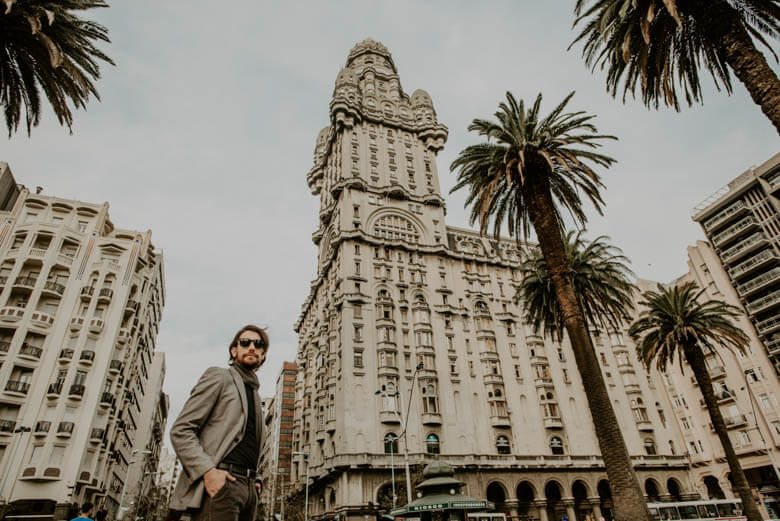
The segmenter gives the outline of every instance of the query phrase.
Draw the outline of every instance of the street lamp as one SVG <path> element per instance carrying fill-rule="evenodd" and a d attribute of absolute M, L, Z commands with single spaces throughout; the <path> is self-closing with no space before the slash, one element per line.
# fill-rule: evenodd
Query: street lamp
<path fill-rule="evenodd" d="M 17 449 L 21 441 L 21 435 L 16 441 L 14 447 L 9 456 L 8 463 L 8 467 L 2 481 L 2 484 L 0 484 L 0 498 L 4 498 L 3 494 L 5 487 L 6 482 L 8 478 L 11 473 L 11 467 Z M 18 433 L 23 434 L 32 431 L 31 427 L 20 426 L 12 430 L 14 434 Z M 6 502 L 6 503 L 10 503 L 10 496 Z"/>
<path fill-rule="evenodd" d="M 407 405 L 406 415 L 403 417 L 397 407 L 393 407 L 393 411 L 397 416 L 399 421 L 403 426 L 402 433 L 398 436 L 404 438 L 404 456 L 407 499 L 407 504 L 412 502 L 411 486 L 409 462 L 408 451 L 408 440 L 406 436 L 409 415 L 416 377 L 417 373 L 423 369 L 424 365 L 421 361 L 417 365 L 413 374 L 412 384 Z M 397 396 L 401 402 L 402 398 L 399 388 L 394 393 L 390 394 L 385 390 L 380 389 L 375 392 L 376 395 L 389 396 Z M 393 471 L 393 501 L 395 507 L 395 493 L 394 470 Z M 391 445 L 391 457 L 392 459 L 392 443 Z M 391 467 L 393 467 L 393 462 L 391 459 Z"/>
<path fill-rule="evenodd" d="M 295 455 L 300 455 L 304 456 L 304 460 L 306 464 L 306 468 L 305 499 L 305 517 L 304 521 L 308 521 L 308 509 L 309 503 L 308 499 L 309 495 L 309 453 L 301 451 L 293 451 L 292 454 Z"/>
<path fill-rule="evenodd" d="M 117 513 L 117 520 L 121 520 L 123 518 L 124 514 L 131 507 L 127 506 L 123 506 L 129 476 L 130 468 L 133 462 L 134 456 L 137 454 L 142 454 L 147 455 L 153 452 L 149 450 L 142 450 L 136 449 L 131 452 L 130 461 L 128 465 L 128 470 L 125 477 L 120 498 L 119 507 Z"/>

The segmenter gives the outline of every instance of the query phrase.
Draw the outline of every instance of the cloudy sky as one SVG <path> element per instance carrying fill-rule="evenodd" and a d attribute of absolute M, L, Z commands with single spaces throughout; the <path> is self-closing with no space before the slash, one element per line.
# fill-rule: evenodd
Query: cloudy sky
<path fill-rule="evenodd" d="M 621 103 L 606 95 L 603 75 L 589 73 L 576 50 L 566 51 L 573 38 L 573 1 L 538 2 L 506 0 L 488 2 L 440 1 L 231 2 L 229 8 L 205 1 L 117 1 L 94 16 L 109 28 L 112 43 L 104 47 L 118 65 L 104 68 L 99 85 L 102 100 L 77 113 L 72 136 L 49 113 L 30 138 L 21 132 L 0 147 L 0 160 L 8 161 L 19 183 L 43 187 L 45 193 L 93 202 L 109 201 L 112 220 L 118 227 L 152 231 L 155 244 L 164 252 L 168 295 L 157 346 L 167 355 L 166 391 L 171 395 L 171 417 L 177 415 L 192 385 L 207 366 L 225 364 L 228 341 L 237 327 L 252 322 L 270 327 L 272 343 L 269 360 L 261 373 L 263 395 L 271 393 L 282 361 L 294 359 L 297 342 L 292 328 L 315 274 L 316 252 L 310 238 L 315 228 L 318 203 L 305 186 L 317 132 L 328 123 L 328 106 L 335 78 L 353 45 L 367 37 L 381 41 L 391 50 L 405 93 L 421 88 L 430 92 L 440 121 L 449 127 L 449 142 L 437 160 L 444 194 L 454 185 L 449 165 L 460 149 L 476 140 L 465 131 L 470 119 L 491 116 L 507 90 L 528 101 L 541 91 L 548 111 L 573 89 L 577 92 L 569 108 L 596 113 L 599 130 L 621 138 L 605 148 L 619 163 L 604 174 L 606 216 L 591 218 L 590 233 L 609 234 L 631 259 L 639 277 L 667 281 L 686 271 L 686 246 L 704 236 L 690 218 L 691 209 L 738 174 L 778 153 L 778 136 L 738 83 L 731 98 L 708 89 L 704 104 L 681 112 L 648 110 L 638 102 Z M 463 193 L 448 196 L 448 225 L 468 226 Z"/>

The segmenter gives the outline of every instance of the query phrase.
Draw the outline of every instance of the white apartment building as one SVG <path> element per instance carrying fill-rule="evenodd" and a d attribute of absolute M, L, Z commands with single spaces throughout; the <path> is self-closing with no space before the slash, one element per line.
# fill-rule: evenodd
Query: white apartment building
<path fill-rule="evenodd" d="M 778 404 L 780 385 L 769 356 L 747 313 L 739 317 L 738 324 L 751 340 L 744 355 L 724 349 L 718 355 L 707 358 L 714 388 L 735 450 L 756 498 L 765 511 L 767 518 L 780 518 L 778 503 L 780 482 L 775 468 L 780 460 L 780 410 Z M 690 457 L 692 478 L 704 497 L 715 498 L 734 497 L 728 478 L 729 470 L 721 444 L 711 425 L 710 418 L 692 371 L 686 366 L 683 373 L 675 363 L 669 366 L 665 375 L 659 375 L 655 369 L 653 378 L 663 382 Z M 703 290 L 701 300 L 721 300 L 742 309 L 739 292 L 735 289 L 713 246 L 705 241 L 699 241 L 688 249 L 688 272 L 671 284 L 694 282 Z M 655 289 L 655 284 L 640 280 L 639 286 L 642 290 Z"/>
<path fill-rule="evenodd" d="M 467 495 L 486 498 L 516 519 L 597 519 L 611 508 L 609 487 L 583 390 L 568 340 L 559 343 L 536 335 L 523 321 L 524 310 L 513 302 L 520 253 L 514 240 L 485 238 L 473 231 L 447 226 L 436 161 L 449 133 L 438 121 L 430 95 L 419 89 L 409 96 L 401 86 L 393 58 L 382 44 L 369 39 L 354 46 L 337 78 L 330 109 L 330 123 L 317 137 L 314 165 L 306 177 L 313 194 L 320 197 L 319 223 L 312 237 L 318 248 L 318 271 L 295 328 L 299 335 L 293 450 L 309 454 L 311 519 L 363 519 L 389 492 L 392 465 L 398 483 L 404 482 L 402 456 L 406 444 L 413 466 L 440 458 L 453 465 Z M 626 442 L 644 489 L 663 498 L 695 498 L 700 492 L 688 473 L 688 458 L 663 390 L 644 372 L 624 331 L 594 331 L 595 344 Z M 293 456 L 292 478 L 301 493 L 306 466 L 303 455 Z M 409 423 L 405 439 L 397 439 L 404 429 L 398 413 Z"/>
<path fill-rule="evenodd" d="M 16 183 L 7 164 L 0 163 L 0 376 L 0 501 L 5 507 L 5 520 L 35 514 L 40 519 L 70 519 L 76 505 L 89 500 L 116 513 L 130 462 L 150 445 L 149 436 L 154 437 L 156 416 L 143 411 L 150 393 L 159 396 L 165 365 L 154 363 L 155 343 L 165 297 L 162 254 L 152 245 L 151 233 L 116 228 L 108 216 L 108 203 L 92 204 L 29 191 Z"/>

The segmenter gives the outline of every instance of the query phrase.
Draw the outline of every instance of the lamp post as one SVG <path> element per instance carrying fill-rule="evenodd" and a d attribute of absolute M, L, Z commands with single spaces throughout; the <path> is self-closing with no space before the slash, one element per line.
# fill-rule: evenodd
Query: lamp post
<path fill-rule="evenodd" d="M 117 513 L 117 520 L 121 520 L 123 518 L 124 514 L 130 507 L 123 506 L 130 470 L 135 455 L 140 454 L 148 455 L 153 452 L 149 450 L 140 450 L 136 449 L 132 451 L 128 468 L 128 472 L 126 473 L 120 497 L 119 507 Z"/>
<path fill-rule="evenodd" d="M 293 451 L 292 454 L 295 455 L 302 455 L 306 464 L 305 491 L 305 516 L 304 521 L 308 521 L 308 507 L 309 503 L 308 499 L 309 495 L 309 453 L 301 451 Z"/>
<path fill-rule="evenodd" d="M 0 499 L 4 498 L 3 493 L 5 489 L 5 485 L 8 478 L 11 473 L 11 465 L 12 465 L 16 450 L 19 446 L 21 439 L 21 435 L 16 441 L 9 457 L 8 462 L 8 468 L 7 468 L 1 484 L 0 485 Z M 18 433 L 22 435 L 27 432 L 31 432 L 31 427 L 19 426 L 14 429 L 12 433 Z M 8 501 L 5 502 L 10 505 L 10 493 L 9 495 Z"/>
<path fill-rule="evenodd" d="M 406 436 L 409 415 L 416 377 L 418 372 L 423 369 L 424 365 L 421 361 L 417 365 L 413 374 L 412 384 L 407 405 L 406 413 L 403 417 L 397 406 L 393 408 L 393 412 L 397 415 L 399 421 L 403 426 L 402 433 L 398 436 L 404 438 L 404 457 L 407 500 L 407 504 L 412 502 L 411 484 L 409 463 L 408 450 L 408 440 Z M 376 395 L 389 396 L 397 396 L 402 403 L 403 399 L 399 389 L 390 395 L 387 391 L 380 389 L 375 392 Z M 393 478 L 393 501 L 395 507 L 395 484 Z M 392 458 L 392 443 L 391 445 L 391 458 Z M 391 468 L 394 462 L 391 460 Z"/>

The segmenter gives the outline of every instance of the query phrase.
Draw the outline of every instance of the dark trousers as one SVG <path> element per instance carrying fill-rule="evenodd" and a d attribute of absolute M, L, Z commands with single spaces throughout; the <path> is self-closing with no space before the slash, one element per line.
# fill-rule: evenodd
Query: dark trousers
<path fill-rule="evenodd" d="M 246 477 L 236 476 L 236 481 L 226 480 L 225 484 L 213 497 L 209 497 L 208 493 L 204 492 L 204 499 L 200 510 L 192 515 L 192 521 L 254 521 L 258 499 L 258 495 L 255 487 L 254 480 Z"/>

